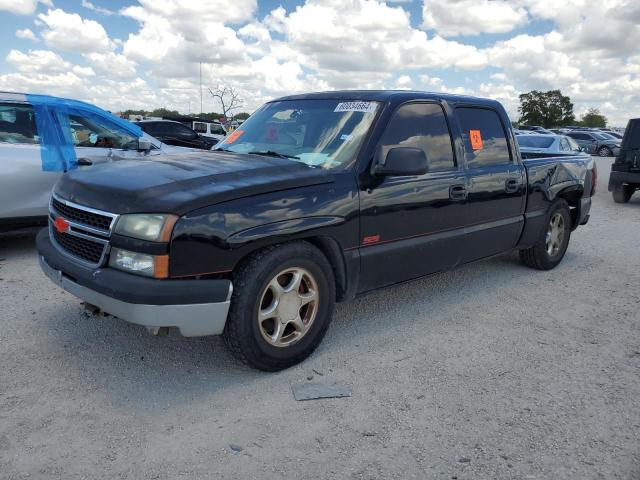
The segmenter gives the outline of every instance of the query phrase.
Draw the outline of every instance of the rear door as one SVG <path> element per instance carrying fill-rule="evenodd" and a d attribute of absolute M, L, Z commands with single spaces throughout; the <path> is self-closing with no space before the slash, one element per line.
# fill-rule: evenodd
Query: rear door
<path fill-rule="evenodd" d="M 44 172 L 42 167 L 40 138 L 36 128 L 34 111 L 31 105 L 23 103 L 0 103 L 0 172 L 0 219 L 46 216 L 51 189 L 61 174 L 60 172 Z"/>
<path fill-rule="evenodd" d="M 360 194 L 361 206 L 361 266 L 360 289 L 363 291 L 395 283 L 450 268 L 457 263 L 460 250 L 459 240 L 464 233 L 464 211 L 466 204 L 463 191 L 465 181 L 464 174 L 456 162 L 449 125 L 442 106 L 438 103 L 428 102 L 412 102 L 399 106 L 391 118 L 376 150 L 376 158 L 383 158 L 390 149 L 396 147 L 410 147 L 425 150 L 430 170 L 424 175 L 395 177 L 391 176 L 375 178 L 372 184 L 362 185 Z"/>
<path fill-rule="evenodd" d="M 465 154 L 465 168 L 467 179 L 467 207 L 465 211 L 466 232 L 461 258 L 461 262 L 467 262 L 507 251 L 516 245 L 524 224 L 524 213 L 526 186 L 526 174 L 523 166 L 514 155 L 515 149 L 511 146 L 512 139 L 498 111 L 491 108 L 471 106 L 455 108 L 456 115 L 460 128 Z"/>

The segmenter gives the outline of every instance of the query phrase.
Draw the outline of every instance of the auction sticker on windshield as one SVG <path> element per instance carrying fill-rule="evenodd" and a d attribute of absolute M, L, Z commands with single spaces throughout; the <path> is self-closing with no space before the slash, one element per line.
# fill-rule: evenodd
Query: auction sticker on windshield
<path fill-rule="evenodd" d="M 231 133 L 224 141 L 225 144 L 230 144 L 235 142 L 244 132 L 243 130 L 238 129 Z"/>
<path fill-rule="evenodd" d="M 342 102 L 338 104 L 334 110 L 334 112 L 355 112 L 374 113 L 377 108 L 377 102 L 370 102 L 356 101 L 354 102 Z"/>

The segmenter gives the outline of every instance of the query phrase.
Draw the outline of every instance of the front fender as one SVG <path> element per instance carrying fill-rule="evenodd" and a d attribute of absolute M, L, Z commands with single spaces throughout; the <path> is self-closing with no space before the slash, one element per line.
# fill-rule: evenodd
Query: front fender
<path fill-rule="evenodd" d="M 345 222 L 345 218 L 336 216 L 317 216 L 302 218 L 285 220 L 257 226 L 241 231 L 230 236 L 227 240 L 227 242 L 231 248 L 237 248 L 242 245 L 250 242 L 267 239 L 275 242 L 278 238 L 283 237 L 297 236 L 306 232 L 312 233 L 312 231 L 325 227 L 331 227 Z"/>
<path fill-rule="evenodd" d="M 169 266 L 170 276 L 193 276 L 230 273 L 241 260 L 258 249 L 281 242 L 313 237 L 325 237 L 334 239 L 343 251 L 358 245 L 358 229 L 359 197 L 355 178 L 350 171 L 336 176 L 336 181 L 329 185 L 323 184 L 270 192 L 236 199 L 206 207 L 189 213 L 180 218 L 174 227 L 169 254 Z"/>

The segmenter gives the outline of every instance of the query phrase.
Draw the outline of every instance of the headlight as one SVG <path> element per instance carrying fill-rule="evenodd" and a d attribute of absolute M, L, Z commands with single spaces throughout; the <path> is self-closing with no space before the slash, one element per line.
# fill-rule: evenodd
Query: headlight
<path fill-rule="evenodd" d="M 109 266 L 113 268 L 140 275 L 158 278 L 168 278 L 168 255 L 157 256 L 129 251 L 114 247 L 111 250 L 109 261 Z"/>
<path fill-rule="evenodd" d="M 154 241 L 169 241 L 172 229 L 177 219 L 175 215 L 151 214 L 131 214 L 127 215 L 123 215 L 119 218 L 115 227 L 115 233 L 143 240 Z"/>

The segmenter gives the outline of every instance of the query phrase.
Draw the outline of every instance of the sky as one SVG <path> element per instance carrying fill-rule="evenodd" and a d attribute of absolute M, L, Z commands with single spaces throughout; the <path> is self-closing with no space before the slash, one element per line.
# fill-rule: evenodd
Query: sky
<path fill-rule="evenodd" d="M 241 110 L 250 112 L 267 100 L 293 93 L 342 89 L 409 89 L 466 94 L 501 100 L 514 121 L 518 119 L 519 94 L 528 91 L 558 89 L 570 96 L 578 119 L 589 108 L 598 108 L 613 126 L 625 126 L 628 118 L 640 116 L 640 0 L 284 0 L 77 0 L 0 0 L 0 90 L 50 94 L 84 100 L 113 111 L 163 107 L 185 113 L 200 112 L 200 67 L 202 71 L 203 111 L 222 111 L 207 89 L 232 85 L 244 100 Z"/>

